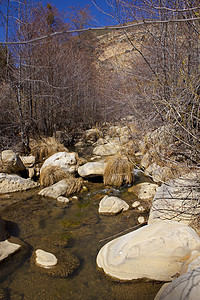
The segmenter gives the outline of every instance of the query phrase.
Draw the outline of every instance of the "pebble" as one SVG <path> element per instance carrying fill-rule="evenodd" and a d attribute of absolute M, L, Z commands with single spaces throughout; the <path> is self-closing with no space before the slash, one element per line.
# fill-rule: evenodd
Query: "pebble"
<path fill-rule="evenodd" d="M 70 201 L 68 198 L 63 196 L 59 196 L 57 199 L 57 201 L 64 203 L 69 203 Z"/>
<path fill-rule="evenodd" d="M 145 220 L 143 216 L 139 216 L 141 217 L 138 217 L 138 223 L 141 224 L 145 223 Z"/>
<path fill-rule="evenodd" d="M 140 206 L 136 208 L 138 209 L 138 210 L 142 212 L 146 211 L 145 210 L 143 206 Z"/>
<path fill-rule="evenodd" d="M 138 201 L 134 201 L 136 202 L 132 203 L 132 207 L 135 208 L 139 206 L 140 204 L 140 202 Z"/>

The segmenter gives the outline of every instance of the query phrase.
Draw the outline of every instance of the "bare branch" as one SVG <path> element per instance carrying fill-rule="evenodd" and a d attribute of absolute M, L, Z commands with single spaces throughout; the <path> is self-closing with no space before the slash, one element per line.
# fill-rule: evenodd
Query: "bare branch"
<path fill-rule="evenodd" d="M 94 27 L 82 29 L 69 30 L 65 30 L 49 34 L 39 37 L 30 40 L 11 42 L 0 42 L 0 45 L 7 45 L 5 44 L 12 45 L 25 44 L 29 44 L 40 41 L 47 38 L 61 35 L 68 34 L 79 33 L 92 31 L 111 30 L 117 30 L 126 29 L 143 26 L 146 25 L 146 26 L 158 24 L 165 24 L 186 22 L 191 21 L 195 21 L 200 20 L 200 16 L 195 18 L 180 19 L 160 20 L 144 20 L 136 23 L 125 25 L 110 26 L 98 27 Z"/>

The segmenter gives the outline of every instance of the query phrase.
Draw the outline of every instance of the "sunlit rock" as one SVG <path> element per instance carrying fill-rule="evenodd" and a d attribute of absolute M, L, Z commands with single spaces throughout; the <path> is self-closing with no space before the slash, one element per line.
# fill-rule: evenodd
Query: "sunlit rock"
<path fill-rule="evenodd" d="M 29 156 L 20 156 L 20 160 L 21 159 L 23 163 L 26 168 L 32 168 L 35 164 L 36 159 L 35 156 L 31 155 Z"/>
<path fill-rule="evenodd" d="M 118 143 L 114 141 L 110 141 L 109 143 L 103 145 L 99 145 L 97 146 L 93 149 L 93 153 L 94 155 L 107 156 L 116 154 L 120 151 L 121 147 Z"/>
<path fill-rule="evenodd" d="M 132 207 L 134 208 L 138 208 L 136 207 L 140 206 L 140 201 L 134 201 L 136 202 L 132 203 Z"/>
<path fill-rule="evenodd" d="M 29 179 L 25 179 L 17 175 L 6 174 L 4 173 L 0 173 L 0 194 L 3 193 L 7 193 L 14 192 L 23 191 L 33 188 L 40 186 L 38 185 L 40 184 Z"/>
<path fill-rule="evenodd" d="M 197 268 L 200 267 L 200 251 L 195 251 L 197 250 L 193 251 L 191 256 L 190 257 L 184 264 L 181 271 L 181 275 L 189 271 L 193 271 L 192 270 Z"/>
<path fill-rule="evenodd" d="M 64 180 L 62 180 L 56 183 L 51 186 L 45 188 L 41 190 L 38 194 L 42 196 L 58 199 L 57 198 L 60 196 L 64 195 L 66 192 L 68 188 L 68 185 L 66 181 Z"/>
<path fill-rule="evenodd" d="M 148 182 L 143 182 L 145 183 L 140 183 L 136 185 L 129 188 L 128 191 L 128 192 L 136 194 L 136 196 L 140 199 L 146 199 L 153 200 L 153 196 L 154 197 L 159 186 L 157 184 L 153 184 Z"/>
<path fill-rule="evenodd" d="M 58 201 L 62 203 L 69 203 L 70 201 L 67 197 L 61 196 L 60 195 L 57 199 L 57 201 Z"/>
<path fill-rule="evenodd" d="M 99 176 L 103 176 L 106 167 L 106 163 L 96 162 L 89 162 L 78 168 L 78 172 L 81 177 L 88 177 Z"/>
<path fill-rule="evenodd" d="M 40 249 L 36 250 L 36 264 L 41 267 L 45 268 L 49 268 L 55 266 L 57 263 L 57 259 L 54 254 L 50 253 Z"/>
<path fill-rule="evenodd" d="M 106 196 L 100 201 L 99 206 L 99 213 L 104 214 L 116 214 L 122 211 L 123 210 L 125 211 L 129 209 L 129 205 L 124 201 L 117 197 L 112 196 L 110 197 Z"/>
<path fill-rule="evenodd" d="M 140 205 L 140 206 L 137 207 L 137 210 L 141 211 L 139 212 L 144 212 L 145 210 L 145 208 L 144 207 Z"/>
<path fill-rule="evenodd" d="M 5 240 L 0 242 L 0 261 L 2 261 L 6 258 L 14 253 L 19 250 L 20 246 L 20 245 L 13 243 L 12 243 L 7 240 Z"/>
<path fill-rule="evenodd" d="M 68 241 L 63 235 L 54 235 L 50 234 L 40 239 L 35 241 L 34 248 L 38 250 L 33 252 L 30 261 L 30 265 L 35 271 L 43 274 L 47 274 L 50 276 L 58 278 L 65 278 L 74 272 L 80 266 L 80 262 L 77 256 L 68 248 L 66 248 Z M 39 264 L 35 261 L 40 258 Z"/>
<path fill-rule="evenodd" d="M 11 174 L 19 174 L 19 173 L 24 171 L 25 169 L 25 167 L 23 163 L 18 154 L 17 154 L 11 150 L 5 150 L 1 152 L 0 159 L 0 172 Z"/>
<path fill-rule="evenodd" d="M 43 164 L 41 169 L 40 172 L 46 167 L 50 165 L 54 166 L 58 166 L 62 168 L 65 172 L 72 174 L 76 171 L 77 157 L 75 152 L 70 153 L 66 152 L 59 152 L 54 154 L 47 159 L 45 161 Z"/>
<path fill-rule="evenodd" d="M 199 299 L 200 291 L 200 268 L 197 268 L 193 270 L 188 272 L 173 280 L 170 284 L 166 285 L 164 285 L 160 291 L 159 291 L 154 300 L 176 300 L 180 299 L 195 300 Z"/>
<path fill-rule="evenodd" d="M 170 220 L 182 222 L 188 225 L 194 220 L 195 216 L 198 216 L 200 212 L 199 198 L 200 194 L 199 189 L 199 173 L 194 172 L 181 177 L 174 180 L 171 180 L 167 183 L 158 188 L 157 192 L 153 200 L 153 203 L 150 212 L 148 223 L 149 224 L 162 220 Z"/>
<path fill-rule="evenodd" d="M 180 273 L 184 262 L 188 260 L 194 250 L 200 249 L 200 239 L 194 230 L 183 224 L 176 222 L 161 221 L 144 227 L 113 240 L 102 247 L 97 256 L 97 263 L 98 267 L 103 269 L 106 274 L 112 277 L 122 280 L 129 280 L 145 278 L 152 280 L 167 281 L 171 281 L 175 275 L 175 274 Z"/>
<path fill-rule="evenodd" d="M 145 223 L 145 218 L 142 216 L 140 216 L 140 218 L 139 216 L 137 220 L 139 224 L 141 224 Z"/>
<path fill-rule="evenodd" d="M 28 173 L 28 177 L 31 178 L 33 178 L 35 174 L 35 169 L 32 167 L 28 168 L 27 169 Z"/>

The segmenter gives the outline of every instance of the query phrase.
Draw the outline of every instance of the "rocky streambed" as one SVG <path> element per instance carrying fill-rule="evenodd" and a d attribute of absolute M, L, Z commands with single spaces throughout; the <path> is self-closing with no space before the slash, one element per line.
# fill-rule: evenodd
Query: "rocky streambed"
<path fill-rule="evenodd" d="M 125 200 L 130 206 L 138 198 L 127 192 L 127 187 L 117 189 L 111 188 L 107 188 L 101 183 L 87 183 L 88 190 L 79 194 L 77 199 L 75 198 L 67 204 L 60 203 L 56 200 L 42 197 L 38 195 L 38 189 L 1 196 L 1 216 L 6 222 L 7 232 L 13 237 L 12 241 L 22 241 L 21 250 L 6 262 L 6 268 L 2 268 L 0 273 L 1 289 L 0 299 L 101 299 L 153 299 L 160 288 L 162 284 L 157 282 L 151 283 L 138 282 L 130 283 L 122 283 L 116 280 L 113 281 L 97 268 L 96 263 L 96 257 L 98 252 L 104 244 L 123 232 L 126 233 L 138 227 L 137 218 L 142 215 L 145 217 L 149 213 L 134 209 L 123 212 L 114 216 L 102 215 L 98 213 L 99 200 L 104 195 L 117 196 Z M 54 270 L 41 268 L 35 265 L 34 260 L 34 251 L 39 248 L 54 253 L 61 263 Z"/>
<path fill-rule="evenodd" d="M 96 130 L 88 131 L 85 137 L 86 141 L 80 140 L 76 145 L 76 152 L 71 152 L 53 138 L 42 139 L 39 143 L 33 141 L 32 156 L 22 157 L 10 150 L 1 152 L 0 167 L 0 280 L 1 285 L 0 299 L 120 299 L 142 299 L 146 300 L 179 299 L 183 288 L 190 300 L 194 300 L 200 289 L 198 269 L 200 265 L 199 210 L 199 169 L 188 168 L 188 162 L 184 161 L 175 168 L 180 158 L 171 151 L 168 158 L 171 163 L 167 164 L 158 156 L 158 152 L 166 157 L 166 143 L 172 143 L 169 128 L 162 127 L 146 137 L 138 152 L 133 149 L 132 137 L 127 130 L 115 126 L 109 128 L 110 132 L 104 140 Z M 87 159 L 78 155 L 86 149 L 94 150 Z M 173 281 L 169 285 L 160 290 L 163 283 Z M 122 135 L 118 138 L 114 133 Z M 143 171 L 148 177 L 144 176 Z"/>

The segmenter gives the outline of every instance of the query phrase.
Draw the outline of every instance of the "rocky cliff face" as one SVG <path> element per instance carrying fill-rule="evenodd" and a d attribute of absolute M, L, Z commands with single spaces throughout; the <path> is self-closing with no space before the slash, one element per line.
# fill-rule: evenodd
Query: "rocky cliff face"
<path fill-rule="evenodd" d="M 133 59 L 139 60 L 140 56 L 139 52 L 142 48 L 145 40 L 145 33 L 142 29 L 140 30 L 133 30 L 125 31 L 121 30 L 109 31 L 105 34 L 103 34 L 97 37 L 98 53 L 98 65 L 105 65 L 109 68 L 116 71 L 122 68 L 129 68 L 132 63 Z"/>

